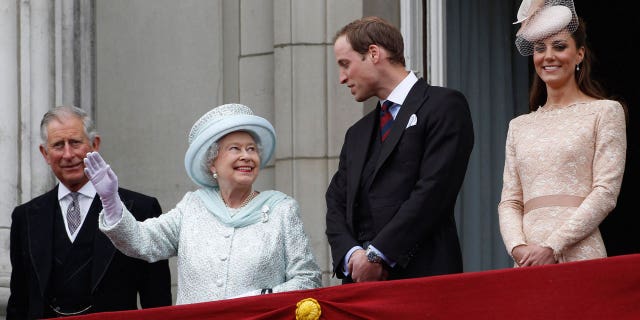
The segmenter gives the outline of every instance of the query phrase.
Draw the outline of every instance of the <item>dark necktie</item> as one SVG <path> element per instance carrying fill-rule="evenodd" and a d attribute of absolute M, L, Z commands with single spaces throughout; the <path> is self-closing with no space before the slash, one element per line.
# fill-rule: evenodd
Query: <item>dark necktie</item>
<path fill-rule="evenodd" d="M 75 192 L 71 192 L 72 202 L 69 206 L 67 212 L 67 221 L 69 228 L 70 233 L 73 234 L 80 224 L 81 220 L 81 216 L 78 198 L 79 193 Z"/>
<path fill-rule="evenodd" d="M 394 104 L 391 100 L 387 100 L 381 105 L 380 120 L 380 127 L 381 141 L 385 140 L 389 134 L 393 123 L 393 118 L 391 114 L 389 108 Z"/>

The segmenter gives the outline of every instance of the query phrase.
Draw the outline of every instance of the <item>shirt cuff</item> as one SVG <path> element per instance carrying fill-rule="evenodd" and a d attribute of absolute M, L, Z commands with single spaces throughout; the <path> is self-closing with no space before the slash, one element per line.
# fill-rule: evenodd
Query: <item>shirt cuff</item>
<path fill-rule="evenodd" d="M 343 269 L 342 271 L 345 276 L 347 276 L 349 275 L 348 266 L 348 262 L 352 254 L 357 250 L 365 250 L 360 246 L 354 246 L 349 250 L 345 256 L 343 264 Z"/>

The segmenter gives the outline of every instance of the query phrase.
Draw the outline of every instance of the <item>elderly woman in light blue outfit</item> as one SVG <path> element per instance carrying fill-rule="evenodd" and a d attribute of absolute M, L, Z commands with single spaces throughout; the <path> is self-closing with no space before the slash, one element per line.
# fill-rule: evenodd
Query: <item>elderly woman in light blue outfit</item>
<path fill-rule="evenodd" d="M 321 273 L 315 261 L 301 220 L 297 201 L 281 192 L 272 190 L 257 191 L 252 188 L 260 170 L 271 158 L 275 144 L 275 133 L 271 124 L 266 120 L 253 114 L 248 107 L 238 104 L 226 104 L 215 108 L 205 114 L 194 124 L 189 135 L 189 147 L 185 156 L 185 167 L 190 178 L 202 188 L 192 192 L 187 192 L 175 208 L 157 218 L 138 223 L 122 204 L 117 193 L 118 184 L 116 175 L 97 152 L 89 153 L 85 159 L 85 171 L 95 186 L 104 208 L 100 215 L 99 227 L 124 254 L 151 262 L 177 256 L 178 279 L 177 304 L 195 303 L 274 292 L 316 288 L 321 285 Z"/>

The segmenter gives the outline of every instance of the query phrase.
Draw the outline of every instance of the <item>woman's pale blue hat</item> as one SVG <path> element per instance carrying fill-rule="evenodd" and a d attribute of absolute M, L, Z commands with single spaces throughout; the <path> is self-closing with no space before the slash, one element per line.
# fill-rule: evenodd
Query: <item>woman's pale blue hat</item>
<path fill-rule="evenodd" d="M 262 150 L 260 157 L 261 162 L 259 166 L 263 167 L 268 163 L 272 156 L 275 148 L 275 131 L 272 125 L 264 118 L 254 115 L 251 109 L 245 105 L 237 104 L 225 104 L 214 108 L 205 114 L 196 121 L 191 130 L 188 137 L 189 147 L 185 155 L 185 166 L 188 176 L 197 184 L 204 187 L 216 187 L 217 183 L 206 164 L 207 151 L 212 144 L 227 134 L 236 131 L 245 131 L 251 134 L 257 143 L 261 144 Z"/>

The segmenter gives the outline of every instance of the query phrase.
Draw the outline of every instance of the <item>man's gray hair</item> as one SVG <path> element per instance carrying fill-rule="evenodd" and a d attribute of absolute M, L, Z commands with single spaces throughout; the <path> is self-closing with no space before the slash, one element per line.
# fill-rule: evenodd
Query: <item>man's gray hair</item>
<path fill-rule="evenodd" d="M 62 105 L 64 106 L 57 106 L 45 113 L 41 121 L 40 128 L 40 135 L 43 146 L 47 147 L 48 133 L 48 127 L 52 120 L 56 120 L 61 121 L 62 118 L 71 116 L 80 119 L 83 123 L 84 133 L 92 144 L 98 133 L 95 129 L 93 121 L 83 109 L 73 106 Z"/>

